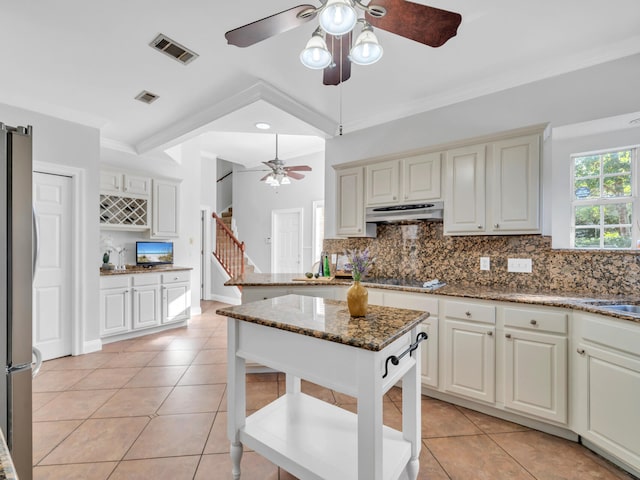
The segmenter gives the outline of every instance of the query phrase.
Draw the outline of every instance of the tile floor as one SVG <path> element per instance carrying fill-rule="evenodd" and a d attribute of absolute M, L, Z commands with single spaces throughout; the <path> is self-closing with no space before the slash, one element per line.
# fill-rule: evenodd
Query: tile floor
<path fill-rule="evenodd" d="M 193 318 L 189 327 L 105 345 L 101 352 L 77 357 L 67 357 L 46 362 L 34 382 L 33 407 L 34 454 L 34 479 L 97 480 L 145 479 L 164 480 L 231 479 L 226 431 L 226 320 L 214 314 L 220 303 L 203 301 L 203 314 Z M 508 480 L 521 479 L 628 479 L 632 478 L 580 445 L 433 399 L 422 397 L 422 439 L 420 479 Z M 284 379 L 280 374 L 251 374 L 247 384 L 247 409 L 255 410 L 271 401 L 284 391 Z M 290 480 L 294 477 L 253 452 L 245 452 L 242 462 L 243 480 Z M 401 429 L 401 392 L 394 388 L 384 398 L 384 422 Z M 353 411 L 357 407 L 353 398 L 304 382 L 304 391 Z"/>

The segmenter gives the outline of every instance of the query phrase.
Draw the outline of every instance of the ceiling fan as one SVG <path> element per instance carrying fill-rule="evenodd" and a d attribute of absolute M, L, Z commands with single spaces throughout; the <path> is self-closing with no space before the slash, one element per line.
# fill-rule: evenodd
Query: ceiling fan
<path fill-rule="evenodd" d="M 351 77 L 351 62 L 362 64 L 372 64 L 380 58 L 382 51 L 373 32 L 373 26 L 432 47 L 440 47 L 456 34 L 462 18 L 460 14 L 404 0 L 372 0 L 374 4 L 365 5 L 361 0 L 320 0 L 321 5 L 317 7 L 307 4 L 300 5 L 261 19 L 224 33 L 228 43 L 240 47 L 248 47 L 273 36 L 294 29 L 319 15 L 319 25 L 301 56 L 302 63 L 311 68 L 324 69 L 323 80 L 324 85 L 338 85 Z M 352 31 L 357 22 L 362 25 L 361 33 L 352 47 Z M 364 12 L 363 18 L 358 18 L 357 9 Z M 305 52 L 314 58 L 303 58 Z"/>
<path fill-rule="evenodd" d="M 276 143 L 275 154 L 275 158 L 271 160 L 262 162 L 272 170 L 269 173 L 260 179 L 260 181 L 264 181 L 268 184 L 275 187 L 282 185 L 290 184 L 290 178 L 297 180 L 304 178 L 304 175 L 297 172 L 304 171 L 312 171 L 311 167 L 307 165 L 302 165 L 287 167 L 282 160 L 278 159 L 278 136 L 276 133 L 275 137 Z"/>

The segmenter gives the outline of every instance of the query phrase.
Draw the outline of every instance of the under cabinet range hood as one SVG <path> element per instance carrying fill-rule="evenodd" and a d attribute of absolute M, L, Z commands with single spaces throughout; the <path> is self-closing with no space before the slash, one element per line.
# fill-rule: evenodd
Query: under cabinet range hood
<path fill-rule="evenodd" d="M 437 201 L 428 203 L 411 204 L 387 206 L 366 207 L 366 222 L 371 223 L 389 223 L 404 222 L 427 221 L 442 221 L 443 217 L 443 201 Z"/>

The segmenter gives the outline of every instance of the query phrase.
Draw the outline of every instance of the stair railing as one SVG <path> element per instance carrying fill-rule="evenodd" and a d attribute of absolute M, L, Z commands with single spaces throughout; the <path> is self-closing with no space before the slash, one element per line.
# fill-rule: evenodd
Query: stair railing
<path fill-rule="evenodd" d="M 244 261 L 245 243 L 238 240 L 219 216 L 214 212 L 212 215 L 215 221 L 216 241 L 216 246 L 213 254 L 223 268 L 232 278 L 244 274 L 245 266 Z"/>

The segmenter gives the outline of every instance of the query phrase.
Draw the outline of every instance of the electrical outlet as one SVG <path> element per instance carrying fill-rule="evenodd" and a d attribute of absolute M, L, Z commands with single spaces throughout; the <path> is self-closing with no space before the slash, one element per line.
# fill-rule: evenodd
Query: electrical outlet
<path fill-rule="evenodd" d="M 512 258 L 508 258 L 508 272 L 532 273 L 532 259 Z"/>
<path fill-rule="evenodd" d="M 480 257 L 480 270 L 485 271 L 489 271 L 490 269 L 490 257 Z"/>

